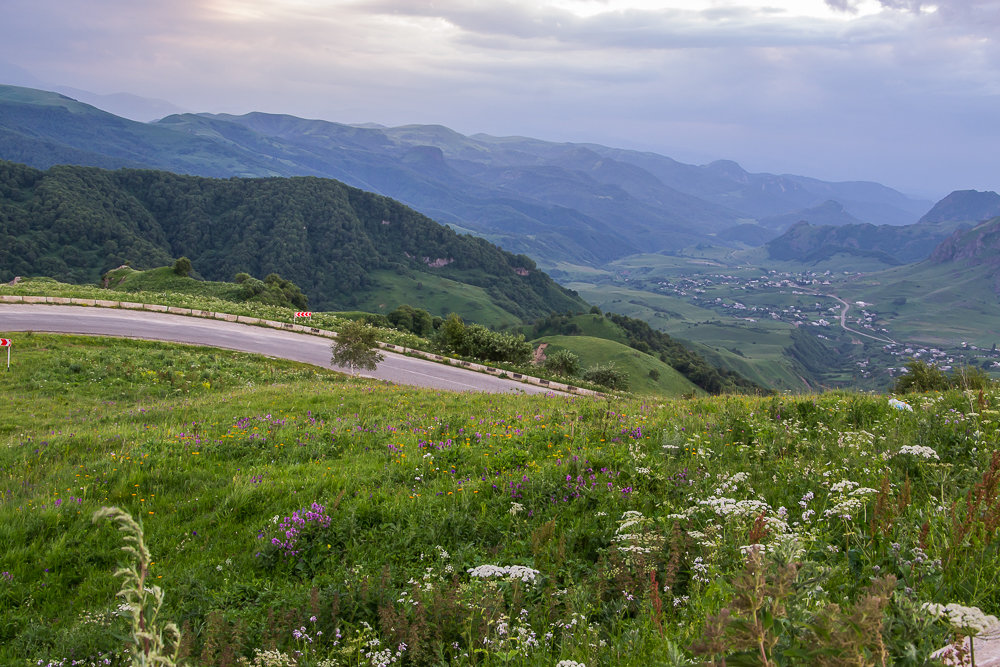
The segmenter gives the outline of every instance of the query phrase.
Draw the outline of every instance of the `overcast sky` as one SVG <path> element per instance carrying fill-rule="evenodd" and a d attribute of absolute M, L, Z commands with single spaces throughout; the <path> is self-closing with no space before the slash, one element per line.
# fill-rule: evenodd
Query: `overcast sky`
<path fill-rule="evenodd" d="M 1000 190 L 1000 0 L 392 0 L 4 0 L 0 10 L 0 83 L 64 85 L 101 94 L 126 93 L 166 100 L 186 110 L 237 113 L 264 111 L 350 123 L 440 123 L 466 134 L 520 135 L 648 150 L 698 164 L 721 158 L 736 160 L 749 170 L 801 174 L 831 180 L 875 180 L 912 194 L 936 198 L 956 189 Z"/>

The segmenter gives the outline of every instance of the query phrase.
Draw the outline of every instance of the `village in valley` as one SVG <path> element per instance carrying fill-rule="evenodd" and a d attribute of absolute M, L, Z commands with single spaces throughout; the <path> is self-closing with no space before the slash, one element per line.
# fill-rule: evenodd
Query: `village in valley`
<path fill-rule="evenodd" d="M 811 333 L 827 347 L 838 352 L 844 365 L 834 370 L 851 374 L 853 383 L 871 388 L 884 387 L 906 372 L 905 364 L 912 360 L 923 361 L 947 372 L 970 365 L 991 372 L 1000 371 L 1000 352 L 995 344 L 986 347 L 969 341 L 929 344 L 925 341 L 908 340 L 892 332 L 892 317 L 905 298 L 885 303 L 874 303 L 846 296 L 857 289 L 849 283 L 866 274 L 849 271 L 784 271 L 739 265 L 724 272 L 690 272 L 677 276 L 636 276 L 634 271 L 620 270 L 615 275 L 614 281 L 624 283 L 632 290 L 641 290 L 679 299 L 720 316 L 719 322 L 753 327 L 761 322 L 784 323 Z"/>

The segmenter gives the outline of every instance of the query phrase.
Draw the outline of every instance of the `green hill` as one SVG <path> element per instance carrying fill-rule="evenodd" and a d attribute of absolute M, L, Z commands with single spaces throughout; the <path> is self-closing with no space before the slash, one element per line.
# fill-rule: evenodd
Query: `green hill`
<path fill-rule="evenodd" d="M 473 287 L 464 300 L 447 308 L 489 324 L 507 324 L 557 311 L 585 309 L 586 304 L 575 294 L 558 286 L 526 256 L 507 253 L 481 238 L 459 234 L 393 200 L 350 187 L 336 181 L 311 177 L 221 180 L 142 170 L 107 171 L 95 168 L 60 166 L 44 171 L 0 161 L 0 280 L 10 280 L 16 275 L 45 275 L 69 282 L 96 282 L 104 272 L 130 261 L 137 269 L 163 266 L 182 256 L 190 258 L 196 271 L 209 280 L 230 282 L 239 271 L 262 277 L 275 272 L 300 286 L 315 309 L 342 310 L 382 301 L 383 281 L 375 277 L 392 275 L 406 299 L 421 292 L 422 285 L 439 286 L 445 281 Z"/>
<path fill-rule="evenodd" d="M 602 339 L 622 345 L 652 358 L 680 374 L 700 389 L 713 394 L 729 392 L 752 393 L 763 391 L 765 385 L 749 380 L 738 371 L 731 370 L 724 364 L 707 361 L 704 354 L 652 327 L 646 321 L 618 313 L 608 313 L 604 315 L 598 311 L 585 314 L 571 315 L 551 314 L 546 318 L 537 321 L 531 329 L 525 329 L 526 335 L 538 342 L 548 342 L 548 336 L 575 337 Z M 642 372 L 647 373 L 655 368 L 646 365 Z M 600 358 L 595 355 L 593 363 L 600 363 Z M 650 387 L 657 385 L 655 380 Z"/>
<path fill-rule="evenodd" d="M 580 357 L 582 369 L 597 365 L 613 364 L 615 369 L 627 375 L 630 391 L 639 394 L 655 394 L 669 396 L 704 394 L 705 392 L 668 364 L 651 355 L 640 352 L 624 344 L 601 337 L 556 335 L 539 338 L 534 343 L 548 343 L 547 354 L 565 348 Z"/>

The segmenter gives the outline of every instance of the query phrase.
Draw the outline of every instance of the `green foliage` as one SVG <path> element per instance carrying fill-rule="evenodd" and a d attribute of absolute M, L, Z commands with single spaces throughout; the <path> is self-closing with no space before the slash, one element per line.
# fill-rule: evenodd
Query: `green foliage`
<path fill-rule="evenodd" d="M 680 372 L 695 384 L 710 393 L 741 392 L 757 393 L 764 391 L 762 387 L 734 372 L 714 367 L 698 354 L 672 338 L 667 334 L 652 328 L 649 324 L 641 320 L 610 312 L 607 317 L 626 332 L 628 344 L 638 350 L 657 355 L 664 361 Z"/>
<path fill-rule="evenodd" d="M 173 272 L 180 277 L 189 277 L 193 268 L 191 260 L 186 257 L 181 257 L 174 262 L 173 267 Z"/>
<path fill-rule="evenodd" d="M 378 350 L 377 331 L 365 322 L 354 320 L 349 320 L 340 329 L 336 338 L 331 345 L 331 364 L 349 367 L 353 374 L 359 368 L 370 370 L 375 370 L 384 357 Z"/>
<path fill-rule="evenodd" d="M 560 349 L 546 356 L 544 363 L 544 367 L 549 370 L 564 376 L 571 377 L 576 376 L 580 371 L 580 357 L 567 349 Z"/>
<path fill-rule="evenodd" d="M 146 545 L 142 528 L 129 513 L 117 507 L 103 507 L 93 514 L 92 521 L 107 519 L 115 523 L 127 544 L 121 548 L 130 558 L 130 564 L 120 568 L 114 575 L 122 578 L 122 585 L 118 595 L 127 607 L 131 625 L 131 640 L 130 649 L 133 667 L 172 667 L 177 664 L 180 647 L 181 633 L 174 622 L 163 623 L 159 618 L 163 602 L 163 590 L 155 584 L 147 583 L 152 557 Z"/>
<path fill-rule="evenodd" d="M 244 272 L 235 274 L 233 283 L 198 280 L 177 274 L 176 262 L 174 267 L 162 267 L 145 271 L 137 271 L 127 267 L 122 267 L 106 272 L 101 283 L 112 290 L 130 292 L 150 292 L 171 293 L 160 295 L 167 301 L 175 300 L 178 294 L 203 295 L 240 303 L 254 303 L 285 308 L 305 309 L 308 303 L 306 298 L 295 284 L 272 273 L 263 281 L 255 278 Z"/>
<path fill-rule="evenodd" d="M 0 663 L 22 665 L 77 660 L 127 665 L 132 616 L 118 614 L 110 525 L 93 526 L 90 518 L 100 507 L 114 505 L 145 522 L 147 600 L 153 585 L 166 589 L 159 616 L 186 625 L 180 651 L 189 664 L 370 664 L 363 651 L 386 650 L 402 664 L 629 665 L 719 663 L 828 664 L 918 664 L 952 639 L 954 630 L 922 609 L 924 602 L 971 604 L 994 616 L 1000 609 L 995 522 L 1000 512 L 1000 457 L 989 445 L 1000 437 L 1000 392 L 992 385 L 981 395 L 955 390 L 906 398 L 913 412 L 893 406 L 884 396 L 843 392 L 806 396 L 736 396 L 667 400 L 470 394 L 408 389 L 251 355 L 137 341 L 19 334 L 19 363 L 4 377 L 8 413 L 0 429 Z M 272 538 L 290 539 L 282 525 L 297 514 L 305 520 L 292 548 L 277 554 Z M 525 580 L 497 572 L 517 565 Z M 470 572 L 488 564 L 486 578 Z"/>
<path fill-rule="evenodd" d="M 784 350 L 786 355 L 800 364 L 805 369 L 807 374 L 813 377 L 821 377 L 832 368 L 836 368 L 839 362 L 837 353 L 824 346 L 816 337 L 808 332 L 805 327 L 794 327 L 789 331 L 793 344 Z"/>
<path fill-rule="evenodd" d="M 394 327 L 401 330 L 410 332 L 421 337 L 428 337 L 434 332 L 433 320 L 432 316 L 425 310 L 412 307 L 403 303 L 387 315 L 387 321 Z"/>
<path fill-rule="evenodd" d="M 597 364 L 588 368 L 583 374 L 583 379 L 608 388 L 613 390 L 626 391 L 629 389 L 629 379 L 626 374 L 617 369 L 611 362 L 607 364 Z"/>
<path fill-rule="evenodd" d="M 485 361 L 506 362 L 517 364 L 525 364 L 532 358 L 532 345 L 526 341 L 523 335 L 492 331 L 481 325 L 476 324 L 466 325 L 456 313 L 451 313 L 438 329 L 434 341 L 440 349 L 446 352 Z"/>
<path fill-rule="evenodd" d="M 152 171 L 122 170 L 112 172 L 83 167 L 55 167 L 43 172 L 0 160 L 0 250 L 0 281 L 20 276 L 44 275 L 76 283 L 93 282 L 107 270 L 130 261 L 138 268 L 170 265 L 177 253 L 189 258 L 208 280 L 223 281 L 239 272 L 257 275 L 279 274 L 296 283 L 320 309 L 348 309 L 374 287 L 371 277 L 376 271 L 389 271 L 415 284 L 424 276 L 444 277 L 479 287 L 495 305 L 516 318 L 532 318 L 552 310 L 585 306 L 577 296 L 559 287 L 529 259 L 504 252 L 481 238 L 457 234 L 395 201 L 330 180 L 315 178 L 217 180 Z M 297 294 L 277 284 L 287 300 L 296 302 Z"/>
<path fill-rule="evenodd" d="M 976 391 L 981 391 L 990 388 L 993 384 L 992 378 L 981 369 L 973 366 L 966 366 L 953 369 L 949 375 L 935 365 L 916 359 L 912 359 L 905 364 L 906 372 L 897 379 L 894 388 L 895 393 L 942 391 L 952 388 Z"/>

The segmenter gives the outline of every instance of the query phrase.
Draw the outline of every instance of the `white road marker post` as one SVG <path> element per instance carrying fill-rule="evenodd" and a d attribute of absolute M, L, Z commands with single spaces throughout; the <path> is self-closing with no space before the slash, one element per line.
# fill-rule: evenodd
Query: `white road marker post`
<path fill-rule="evenodd" d="M 10 350 L 12 346 L 11 340 L 9 339 L 0 338 L 0 347 L 7 347 L 7 369 L 9 372 L 10 364 Z"/>

